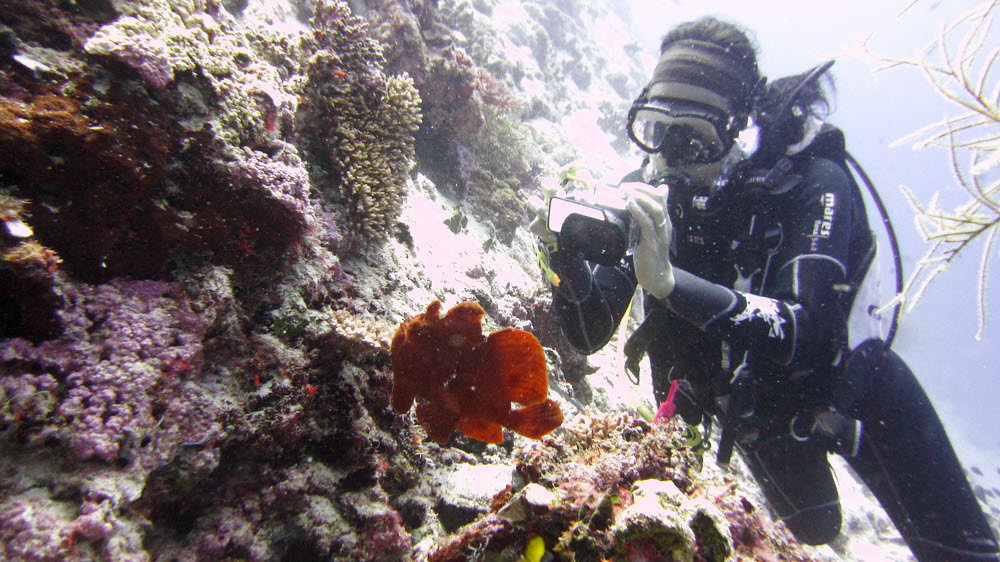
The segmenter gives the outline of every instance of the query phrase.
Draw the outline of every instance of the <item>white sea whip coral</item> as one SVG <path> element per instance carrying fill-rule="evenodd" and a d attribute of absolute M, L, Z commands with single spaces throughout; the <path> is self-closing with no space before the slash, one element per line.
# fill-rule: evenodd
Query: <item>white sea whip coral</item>
<path fill-rule="evenodd" d="M 993 172 L 1000 163 L 1000 82 L 995 71 L 1000 52 L 992 26 L 994 12 L 1000 2 L 995 0 L 974 8 L 950 24 L 943 24 L 939 35 L 910 60 L 875 55 L 880 70 L 901 66 L 917 67 L 942 98 L 962 109 L 961 113 L 934 123 L 896 141 L 893 145 L 912 144 L 915 150 L 935 145 L 950 150 L 953 171 L 959 185 L 966 193 L 966 200 L 952 211 L 941 210 L 938 201 L 939 193 L 935 193 L 927 204 L 921 204 L 915 194 L 904 186 L 903 190 L 914 211 L 917 227 L 930 246 L 909 278 L 903 291 L 888 306 L 903 301 L 907 311 L 912 310 L 928 287 L 961 254 L 977 240 L 984 240 L 979 269 L 977 294 L 979 309 L 977 340 L 982 338 L 987 320 L 986 291 L 989 268 L 1000 229 L 1000 183 Z"/>

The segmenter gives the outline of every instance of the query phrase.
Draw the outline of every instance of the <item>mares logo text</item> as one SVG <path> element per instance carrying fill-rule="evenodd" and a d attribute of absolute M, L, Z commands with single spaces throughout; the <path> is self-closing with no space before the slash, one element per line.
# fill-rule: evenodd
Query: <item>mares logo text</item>
<path fill-rule="evenodd" d="M 834 193 L 826 193 L 821 198 L 820 202 L 823 207 L 823 217 L 814 221 L 811 237 L 811 246 L 810 250 L 815 252 L 819 250 L 819 239 L 829 239 L 831 233 L 834 220 L 836 198 Z"/>

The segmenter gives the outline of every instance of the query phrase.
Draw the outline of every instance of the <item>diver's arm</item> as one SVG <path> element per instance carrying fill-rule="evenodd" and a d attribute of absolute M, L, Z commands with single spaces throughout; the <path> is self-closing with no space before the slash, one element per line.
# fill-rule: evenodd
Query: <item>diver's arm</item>
<path fill-rule="evenodd" d="M 738 348 L 755 351 L 772 360 L 782 364 L 789 362 L 797 333 L 795 326 L 795 313 L 791 304 L 769 298 L 732 290 L 726 287 L 703 279 L 686 271 L 674 267 L 675 288 L 665 300 L 668 307 L 676 314 L 704 331 L 736 344 Z"/>
<path fill-rule="evenodd" d="M 560 283 L 554 292 L 554 304 L 563 332 L 574 346 L 588 354 L 596 352 L 609 341 L 627 308 L 635 289 L 636 283 L 628 257 L 617 267 L 596 266 L 592 269 L 588 262 L 564 252 L 553 252 L 550 256 L 550 265 L 560 278 Z"/>
<path fill-rule="evenodd" d="M 849 181 L 843 170 L 828 160 L 815 159 L 805 164 L 805 178 L 795 194 L 787 195 L 795 198 L 783 226 L 784 241 L 772 264 L 775 269 L 763 290 L 764 296 L 743 293 L 705 280 L 674 267 L 675 287 L 664 301 L 671 310 L 704 331 L 715 334 L 741 348 L 751 350 L 772 361 L 786 366 L 800 360 L 807 367 L 815 366 L 818 361 L 833 361 L 838 345 L 832 345 L 842 334 L 844 321 L 839 302 L 847 276 L 846 266 L 851 228 L 851 190 Z"/>

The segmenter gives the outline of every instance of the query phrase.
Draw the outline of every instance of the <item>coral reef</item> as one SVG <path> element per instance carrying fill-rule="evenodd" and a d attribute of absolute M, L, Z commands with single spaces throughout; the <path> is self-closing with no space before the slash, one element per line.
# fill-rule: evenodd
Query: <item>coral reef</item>
<path fill-rule="evenodd" d="M 94 8 L 65 13 L 43 2 L 31 5 L 36 15 L 48 9 L 47 33 L 30 27 L 21 15 L 2 9 L 6 46 L 39 60 L 35 72 L 0 64 L 0 218 L 2 222 L 0 381 L 0 557 L 13 560 L 147 559 L 174 554 L 198 558 L 229 553 L 255 560 L 305 555 L 362 557 L 362 552 L 380 552 L 388 559 L 403 557 L 411 545 L 402 517 L 377 482 L 391 471 L 381 463 L 400 445 L 386 429 L 399 421 L 389 413 L 388 336 L 372 336 L 385 326 L 332 306 L 350 279 L 328 248 L 338 246 L 342 233 L 329 203 L 310 199 L 309 176 L 295 146 L 294 113 L 300 76 L 299 27 L 262 26 L 262 4 L 243 5 L 243 20 L 226 12 L 239 3 L 115 2 L 119 17 L 86 21 L 78 16 Z M 406 80 L 391 79 L 386 107 L 406 102 Z M 392 468 L 393 498 L 412 486 L 403 468 Z M 374 61 L 359 50 L 353 64 L 362 67 Z M 407 467 L 403 456 L 392 467 Z M 352 169 L 365 175 L 364 162 Z"/>
<path fill-rule="evenodd" d="M 5 340 L 0 360 L 0 386 L 5 400 L 0 419 L 6 424 L 17 423 L 19 438 L 26 443 L 53 440 L 66 444 L 82 460 L 96 457 L 109 462 L 123 459 L 151 466 L 167 461 L 161 457 L 170 447 L 160 444 L 161 439 L 178 443 L 205 440 L 212 419 L 189 416 L 196 398 L 181 388 L 182 378 L 198 374 L 202 361 L 201 344 L 207 325 L 203 317 L 196 313 L 177 286 L 152 281 L 140 281 L 79 288 L 79 293 L 65 295 L 74 308 L 64 311 L 65 335 L 36 345 L 18 338 Z"/>
<path fill-rule="evenodd" d="M 266 14 L 258 13 L 253 26 L 246 26 L 215 2 L 200 0 L 172 2 L 166 0 L 112 1 L 119 15 L 115 21 L 102 27 L 85 43 L 84 50 L 90 54 L 110 57 L 134 69 L 147 85 L 161 90 L 182 77 L 184 82 L 197 81 L 201 87 L 199 95 L 212 99 L 216 108 L 210 119 L 214 130 L 225 143 L 236 146 L 261 146 L 274 136 L 274 116 L 289 118 L 295 105 L 294 86 L 285 83 L 297 68 L 299 38 Z"/>
<path fill-rule="evenodd" d="M 0 350 L 0 425 L 7 437 L 0 443 L 6 487 L 0 498 L 0 528 L 6 559 L 84 559 L 138 556 L 142 549 L 136 520 L 127 514 L 150 474 L 184 456 L 191 471 L 209 473 L 217 464 L 223 430 L 215 420 L 219 406 L 206 385 L 194 384 L 201 377 L 203 365 L 202 342 L 208 325 L 201 306 L 189 300 L 179 285 L 153 281 L 115 282 L 94 287 L 64 287 L 67 306 L 60 311 L 65 325 L 63 336 L 36 344 L 17 338 L 3 340 Z"/>
<path fill-rule="evenodd" d="M 0 496 L 0 534 L 4 559 L 137 559 L 236 555 L 250 560 L 309 557 L 407 559 L 411 532 L 426 525 L 428 517 L 420 501 L 396 499 L 415 486 L 413 462 L 423 463 L 414 452 L 403 449 L 415 437 L 389 409 L 390 378 L 382 368 L 388 361 L 383 324 L 343 315 L 329 334 L 318 322 L 304 347 L 291 347 L 274 335 L 245 335 L 236 317 L 231 272 L 218 268 L 183 286 L 152 281 L 114 282 L 94 287 L 65 285 L 67 305 L 60 312 L 67 326 L 62 336 L 36 345 L 22 339 L 5 339 L 0 357 L 0 471 L 6 484 Z"/>
<path fill-rule="evenodd" d="M 479 554 L 523 552 L 531 536 L 540 536 L 557 559 L 697 560 L 702 561 L 782 559 L 787 560 L 813 560 L 812 556 L 796 544 L 782 524 L 769 522 L 758 506 L 740 492 L 730 476 L 703 477 L 700 456 L 686 445 L 681 421 L 652 426 L 623 414 L 587 412 L 564 425 L 564 431 L 536 442 L 523 442 L 513 453 L 521 479 L 520 488 L 512 485 L 494 497 L 491 510 L 454 534 L 429 555 L 430 560 L 463 560 L 471 551 Z"/>
<path fill-rule="evenodd" d="M 157 110 L 149 99 L 123 94 L 98 102 L 92 75 L 49 84 L 36 82 L 27 85 L 35 92 L 21 99 L 0 98 L 0 167 L 2 180 L 17 196 L 25 199 L 35 235 L 42 244 L 55 250 L 62 256 L 69 271 L 86 278 L 107 280 L 104 270 L 110 264 L 113 272 L 122 271 L 128 261 L 130 270 L 156 268 L 155 256 L 165 257 L 165 249 L 152 247 L 156 238 L 149 234 L 162 219 L 157 220 L 157 210 L 148 205 L 155 185 L 162 183 L 166 171 L 168 155 L 174 146 L 162 110 Z M 109 236 L 93 236 L 98 232 L 109 232 Z"/>
<path fill-rule="evenodd" d="M 274 140 L 265 151 L 225 146 L 203 127 L 193 131 L 175 119 L 170 102 L 182 104 L 181 87 L 158 102 L 142 86 L 95 67 L 82 74 L 67 62 L 69 77 L 50 81 L 27 78 L 20 80 L 25 91 L 17 98 L 0 97 L 0 181 L 13 195 L 28 201 L 26 206 L 37 241 L 58 253 L 68 274 L 89 282 L 104 282 L 117 276 L 164 279 L 180 254 L 209 254 L 211 262 L 243 267 L 251 255 L 281 254 L 289 245 L 300 240 L 313 221 L 306 174 L 293 146 Z"/>
<path fill-rule="evenodd" d="M 311 330 L 317 337 L 326 340 L 321 343 L 314 344 L 318 347 L 341 350 L 344 355 L 354 361 L 368 361 L 379 355 L 383 356 L 389 352 L 392 337 L 397 327 L 387 322 L 362 316 L 345 309 L 334 310 L 330 309 L 323 312 L 323 317 L 311 323 Z"/>
<path fill-rule="evenodd" d="M 520 121 L 521 103 L 510 86 L 494 78 L 499 74 L 477 64 L 459 44 L 454 32 L 444 25 L 445 17 L 434 7 L 417 3 L 406 10 L 399 6 L 374 3 L 372 15 L 381 36 L 393 39 L 387 55 L 387 67 L 407 69 L 420 92 L 424 119 L 417 136 L 416 152 L 422 171 L 456 200 L 470 199 L 472 213 L 491 227 L 497 240 L 510 245 L 521 217 L 520 203 L 514 204 L 523 185 L 532 188 L 543 165 L 526 128 Z"/>

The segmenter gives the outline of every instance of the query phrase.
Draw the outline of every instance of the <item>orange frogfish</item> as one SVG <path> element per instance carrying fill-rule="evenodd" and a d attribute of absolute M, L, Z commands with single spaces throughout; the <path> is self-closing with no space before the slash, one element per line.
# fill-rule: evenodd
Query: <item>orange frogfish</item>
<path fill-rule="evenodd" d="M 545 357 L 539 341 L 529 332 L 508 328 L 483 336 L 481 324 L 484 311 L 477 303 L 465 302 L 452 308 L 441 318 L 441 301 L 434 301 L 425 312 L 400 325 L 391 342 L 391 360 L 394 373 L 391 406 L 398 413 L 407 413 L 416 398 L 420 398 L 416 410 L 417 419 L 436 443 L 446 444 L 454 428 L 471 438 L 489 443 L 502 443 L 504 427 L 530 438 L 538 439 L 561 425 L 564 417 L 557 403 L 547 398 L 548 386 Z M 521 404 L 520 408 L 512 409 L 512 403 Z"/>

